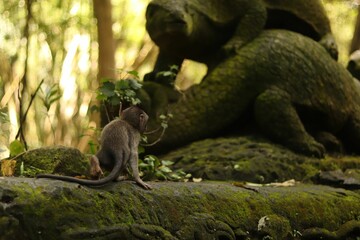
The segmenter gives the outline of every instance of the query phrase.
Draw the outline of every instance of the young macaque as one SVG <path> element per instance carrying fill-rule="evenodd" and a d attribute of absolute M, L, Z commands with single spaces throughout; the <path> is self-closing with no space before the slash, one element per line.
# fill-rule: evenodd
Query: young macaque
<path fill-rule="evenodd" d="M 90 162 L 90 176 L 99 178 L 103 174 L 101 167 L 111 170 L 110 174 L 103 178 L 95 180 L 88 180 L 71 177 L 48 174 L 40 174 L 36 176 L 39 178 L 49 178 L 72 182 L 90 186 L 100 186 L 112 181 L 117 180 L 119 181 L 124 179 L 124 174 L 126 174 L 128 163 L 132 171 L 135 182 L 146 189 L 151 189 L 151 186 L 142 181 L 139 175 L 138 166 L 138 147 L 142 133 L 146 130 L 146 126 L 148 119 L 148 115 L 143 110 L 136 106 L 131 106 L 120 113 L 120 118 L 112 121 L 104 127 L 100 136 L 101 146 L 97 154 L 91 157 Z"/>

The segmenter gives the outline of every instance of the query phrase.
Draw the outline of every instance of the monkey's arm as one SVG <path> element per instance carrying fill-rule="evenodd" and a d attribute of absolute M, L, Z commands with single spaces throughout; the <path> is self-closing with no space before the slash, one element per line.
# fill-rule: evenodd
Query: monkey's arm
<path fill-rule="evenodd" d="M 138 164 L 138 154 L 137 150 L 131 152 L 130 161 L 130 166 L 132 170 L 135 182 L 139 185 L 145 189 L 150 190 L 153 188 L 148 184 L 142 181 L 142 180 L 139 175 Z"/>

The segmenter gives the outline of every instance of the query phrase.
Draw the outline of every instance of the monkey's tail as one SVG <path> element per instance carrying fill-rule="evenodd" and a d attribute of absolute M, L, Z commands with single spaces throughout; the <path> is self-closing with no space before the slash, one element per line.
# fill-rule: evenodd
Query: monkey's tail
<path fill-rule="evenodd" d="M 110 173 L 110 174 L 105 177 L 98 180 L 93 180 L 81 179 L 73 177 L 67 176 L 63 176 L 51 174 L 39 174 L 35 177 L 37 178 L 46 178 L 60 180 L 64 181 L 77 183 L 82 185 L 91 186 L 101 186 L 106 184 L 112 181 L 116 180 L 119 175 L 121 168 L 121 162 L 120 164 L 118 160 L 115 165 Z"/>

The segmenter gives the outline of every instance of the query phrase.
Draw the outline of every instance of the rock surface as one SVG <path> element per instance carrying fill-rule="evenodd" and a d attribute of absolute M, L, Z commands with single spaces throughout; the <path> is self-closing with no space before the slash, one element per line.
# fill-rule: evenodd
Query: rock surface
<path fill-rule="evenodd" d="M 299 185 L 292 187 L 256 187 L 246 188 L 225 182 L 181 183 L 168 182 L 164 183 L 151 183 L 154 188 L 151 192 L 144 190 L 130 182 L 115 183 L 96 189 L 82 187 L 77 184 L 41 179 L 7 177 L 0 179 L 0 203 L 1 207 L 0 222 L 0 238 L 9 240 L 16 239 L 262 239 L 266 236 L 270 236 L 274 239 L 318 239 L 325 236 L 336 237 L 322 239 L 354 239 L 360 228 L 360 195 L 350 191 L 323 186 Z"/>
<path fill-rule="evenodd" d="M 327 155 L 324 159 L 313 158 L 297 154 L 282 146 L 271 142 L 265 138 L 255 135 L 246 135 L 244 136 L 209 139 L 198 141 L 171 152 L 161 157 L 162 159 L 175 162 L 174 167 L 178 169 L 183 169 L 186 173 L 191 173 L 193 177 L 211 180 L 222 180 L 245 181 L 258 183 L 281 182 L 291 179 L 304 182 L 320 183 L 352 189 L 360 189 L 360 158 L 356 156 Z"/>

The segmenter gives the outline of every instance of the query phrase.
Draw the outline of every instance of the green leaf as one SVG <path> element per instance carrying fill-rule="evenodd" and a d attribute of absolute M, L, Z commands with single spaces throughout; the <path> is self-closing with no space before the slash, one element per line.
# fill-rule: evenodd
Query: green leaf
<path fill-rule="evenodd" d="M 173 171 L 168 167 L 164 166 L 160 166 L 159 169 L 161 172 L 166 173 L 170 173 Z"/>
<path fill-rule="evenodd" d="M 159 179 L 167 180 L 167 178 L 165 174 L 160 171 L 156 171 L 155 176 Z"/>
<path fill-rule="evenodd" d="M 93 154 L 97 153 L 96 152 L 96 144 L 91 140 L 89 140 L 88 143 L 90 149 L 90 153 Z"/>
<path fill-rule="evenodd" d="M 180 176 L 176 173 L 171 173 L 173 174 L 170 174 L 171 179 L 174 180 L 179 180 L 183 177 Z"/>
<path fill-rule="evenodd" d="M 189 173 L 185 175 L 186 180 L 187 179 L 192 177 L 192 174 Z"/>
<path fill-rule="evenodd" d="M 170 166 L 174 164 L 174 163 L 175 162 L 165 160 L 161 161 L 162 165 L 166 166 Z"/>
<path fill-rule="evenodd" d="M 170 71 L 175 72 L 177 72 L 179 70 L 179 66 L 175 65 L 171 65 L 173 66 L 170 66 Z"/>
<path fill-rule="evenodd" d="M 3 123 L 9 122 L 8 109 L 7 107 L 3 107 L 5 108 L 0 108 L 0 122 Z"/>
<path fill-rule="evenodd" d="M 114 106 L 119 105 L 121 101 L 121 98 L 117 96 L 114 96 L 110 98 L 110 104 Z"/>
<path fill-rule="evenodd" d="M 155 162 L 158 158 L 154 155 L 148 155 L 144 158 L 147 159 L 148 161 L 152 161 Z"/>
<path fill-rule="evenodd" d="M 162 76 L 166 76 L 164 77 L 169 76 L 173 75 L 173 73 L 169 71 L 164 71 L 166 72 L 162 72 Z"/>
<path fill-rule="evenodd" d="M 126 96 L 131 97 L 135 97 L 136 96 L 136 92 L 135 91 L 130 89 L 127 89 L 124 91 L 125 95 Z"/>
<path fill-rule="evenodd" d="M 136 98 L 132 99 L 132 103 L 131 101 L 132 105 L 138 105 L 142 102 L 140 101 L 142 100 Z"/>
<path fill-rule="evenodd" d="M 100 111 L 100 107 L 96 105 L 92 105 L 89 110 L 90 110 L 91 113 L 95 112 L 99 112 Z"/>
<path fill-rule="evenodd" d="M 104 95 L 100 92 L 98 92 L 96 98 L 97 100 L 101 101 L 105 101 L 109 98 L 108 97 Z"/>
<path fill-rule="evenodd" d="M 141 154 L 145 152 L 145 148 L 144 147 L 139 145 L 138 148 L 138 154 Z"/>
<path fill-rule="evenodd" d="M 115 95 L 114 91 L 115 89 L 115 85 L 111 82 L 104 82 L 102 86 L 99 88 L 99 92 L 104 95 L 108 97 L 111 97 Z"/>
<path fill-rule="evenodd" d="M 138 81 L 133 79 L 129 79 L 129 84 L 132 89 L 137 90 L 141 88 L 142 88 L 142 84 Z"/>
<path fill-rule="evenodd" d="M 100 81 L 100 83 L 104 84 L 104 83 L 108 82 L 112 82 L 114 80 L 110 78 L 102 78 Z"/>
<path fill-rule="evenodd" d="M 140 163 L 139 162 L 139 167 L 142 168 L 146 168 L 150 167 L 150 165 L 146 163 L 142 163 L 144 162 Z"/>
<path fill-rule="evenodd" d="M 125 90 L 130 88 L 129 85 L 129 81 L 125 80 L 121 80 L 116 82 L 116 86 L 115 89 L 118 90 Z"/>
<path fill-rule="evenodd" d="M 18 140 L 14 140 L 14 141 L 10 143 L 10 147 L 9 148 L 10 152 L 10 156 L 12 157 L 16 156 L 25 151 L 25 148 L 23 144 Z"/>
<path fill-rule="evenodd" d="M 141 137 L 141 141 L 145 143 L 149 142 L 148 141 L 148 139 L 146 135 L 142 135 Z"/>
<path fill-rule="evenodd" d="M 133 71 L 127 71 L 127 73 L 133 76 L 138 79 L 139 79 L 139 73 L 135 70 L 131 70 Z"/>

